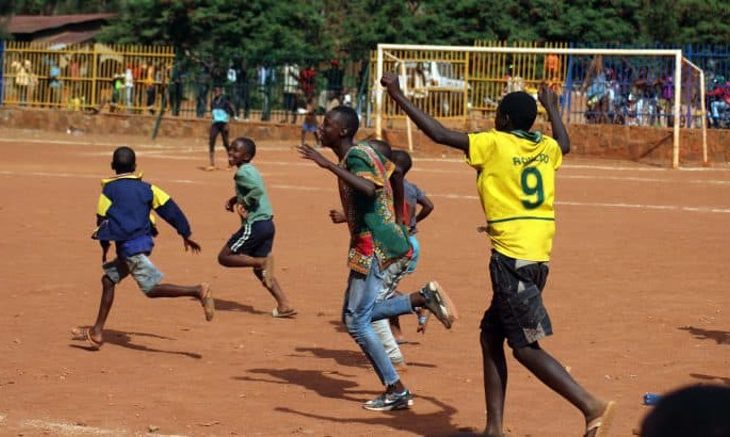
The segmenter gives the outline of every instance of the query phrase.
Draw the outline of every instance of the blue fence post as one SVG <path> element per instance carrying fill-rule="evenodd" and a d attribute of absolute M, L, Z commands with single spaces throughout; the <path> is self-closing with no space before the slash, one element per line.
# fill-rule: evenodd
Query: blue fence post
<path fill-rule="evenodd" d="M 4 106 L 4 69 L 5 57 L 4 59 L 5 53 L 5 44 L 6 44 L 4 40 L 0 40 L 0 106 Z"/>
<path fill-rule="evenodd" d="M 568 54 L 568 61 L 566 69 L 567 75 L 563 91 L 564 108 L 568 108 L 568 117 L 567 122 L 570 123 L 572 118 L 572 108 L 571 103 L 572 98 L 573 66 L 573 56 Z M 569 43 L 569 48 L 574 48 L 575 44 L 573 42 Z M 562 118 L 564 109 L 561 112 L 561 116 Z"/>

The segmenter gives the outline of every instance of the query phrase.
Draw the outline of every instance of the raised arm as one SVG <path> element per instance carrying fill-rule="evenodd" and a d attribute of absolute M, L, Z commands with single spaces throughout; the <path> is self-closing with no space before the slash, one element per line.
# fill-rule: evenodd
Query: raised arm
<path fill-rule="evenodd" d="M 558 98 L 554 91 L 542 84 L 538 92 L 538 98 L 540 102 L 546 110 L 552 129 L 552 135 L 558 143 L 561 149 L 563 155 L 567 155 L 570 151 L 570 140 L 565 126 L 562 120 L 559 107 Z"/>
<path fill-rule="evenodd" d="M 409 100 L 400 89 L 398 75 L 391 72 L 386 72 L 381 79 L 381 83 L 386 89 L 390 96 L 396 103 L 430 139 L 437 143 L 461 150 L 466 154 L 469 150 L 469 140 L 466 133 L 445 128 L 442 124 L 424 112 Z"/>

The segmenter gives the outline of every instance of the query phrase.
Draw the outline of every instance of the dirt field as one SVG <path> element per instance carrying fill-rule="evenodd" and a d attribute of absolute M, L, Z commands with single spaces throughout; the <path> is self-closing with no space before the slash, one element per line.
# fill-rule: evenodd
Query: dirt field
<path fill-rule="evenodd" d="M 489 243 L 474 231 L 483 221 L 474 185 L 474 173 L 456 160 L 416 160 L 410 179 L 427 191 L 437 205 L 434 214 L 419 227 L 423 253 L 418 272 L 404 281 L 404 289 L 414 289 L 431 278 L 438 279 L 459 305 L 461 318 L 450 332 L 433 322 L 424 337 L 415 335 L 415 317 L 403 321 L 410 343 L 403 347 L 410 368 L 401 376 L 416 396 L 413 410 L 383 414 L 364 411 L 359 404 L 381 392 L 377 378 L 338 321 L 346 277 L 347 230 L 330 223 L 326 212 L 339 204 L 333 176 L 302 160 L 288 147 L 261 144 L 255 163 L 265 175 L 275 212 L 278 279 L 301 313 L 295 320 L 272 319 L 273 301 L 249 271 L 226 269 L 216 264 L 217 253 L 238 224 L 222 207 L 233 189 L 230 171 L 202 172 L 207 153 L 202 146 L 135 146 L 145 178 L 166 189 L 184 209 L 204 250 L 197 256 L 183 252 L 180 238 L 164 223 L 152 259 L 170 282 L 190 284 L 209 280 L 216 296 L 216 319 L 208 324 L 198 303 L 183 299 L 147 300 L 130 279 L 119 286 L 106 331 L 106 344 L 99 352 L 88 352 L 70 338 L 69 329 L 94 321 L 100 297 L 100 248 L 90 238 L 101 177 L 108 176 L 112 144 L 72 144 L 85 139 L 63 136 L 60 144 L 41 139 L 0 141 L 0 226 L 2 230 L 0 276 L 0 435 L 174 435 L 329 436 L 414 435 L 444 436 L 479 432 L 485 425 L 478 324 L 490 296 L 487 268 Z M 604 398 L 618 400 L 618 412 L 611 436 L 630 436 L 648 409 L 641 405 L 643 392 L 661 392 L 690 383 L 730 384 L 730 297 L 724 277 L 730 252 L 727 229 L 730 218 L 730 170 L 675 171 L 623 163 L 569 159 L 558 175 L 558 229 L 545 299 L 557 334 L 542 343 L 587 387 Z M 569 404 L 553 394 L 509 357 L 510 375 L 505 421 L 510 436 L 581 436 L 583 419 Z"/>

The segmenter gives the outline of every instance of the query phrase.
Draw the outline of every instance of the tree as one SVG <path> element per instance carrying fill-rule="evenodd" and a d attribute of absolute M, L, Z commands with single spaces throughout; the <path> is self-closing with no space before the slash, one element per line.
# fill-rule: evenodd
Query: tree
<path fill-rule="evenodd" d="M 129 0 L 119 18 L 99 36 L 105 42 L 152 44 L 169 44 L 200 59 L 215 59 L 224 63 L 237 57 L 244 58 L 251 64 L 263 64 L 274 65 L 287 62 L 317 61 L 330 57 L 331 41 L 321 36 L 322 19 L 322 1 L 292 2 L 282 2 L 267 0 L 168 0 L 160 2 L 151 2 L 147 0 Z"/>

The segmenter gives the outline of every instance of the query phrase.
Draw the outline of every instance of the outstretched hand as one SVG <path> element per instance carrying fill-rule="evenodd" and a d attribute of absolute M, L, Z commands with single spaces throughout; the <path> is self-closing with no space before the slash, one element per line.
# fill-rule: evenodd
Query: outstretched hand
<path fill-rule="evenodd" d="M 305 159 L 311 160 L 321 167 L 325 168 L 332 163 L 330 161 L 315 149 L 308 145 L 305 144 L 297 146 L 297 150 L 302 158 Z"/>
<path fill-rule="evenodd" d="M 400 92 L 399 77 L 396 73 L 392 72 L 385 72 L 380 80 L 381 85 L 386 88 L 389 93 L 393 93 Z"/>
<path fill-rule="evenodd" d="M 200 245 L 196 242 L 193 240 L 184 237 L 183 240 L 184 244 L 184 248 L 186 252 L 189 250 L 196 254 L 200 252 L 202 250 Z"/>

